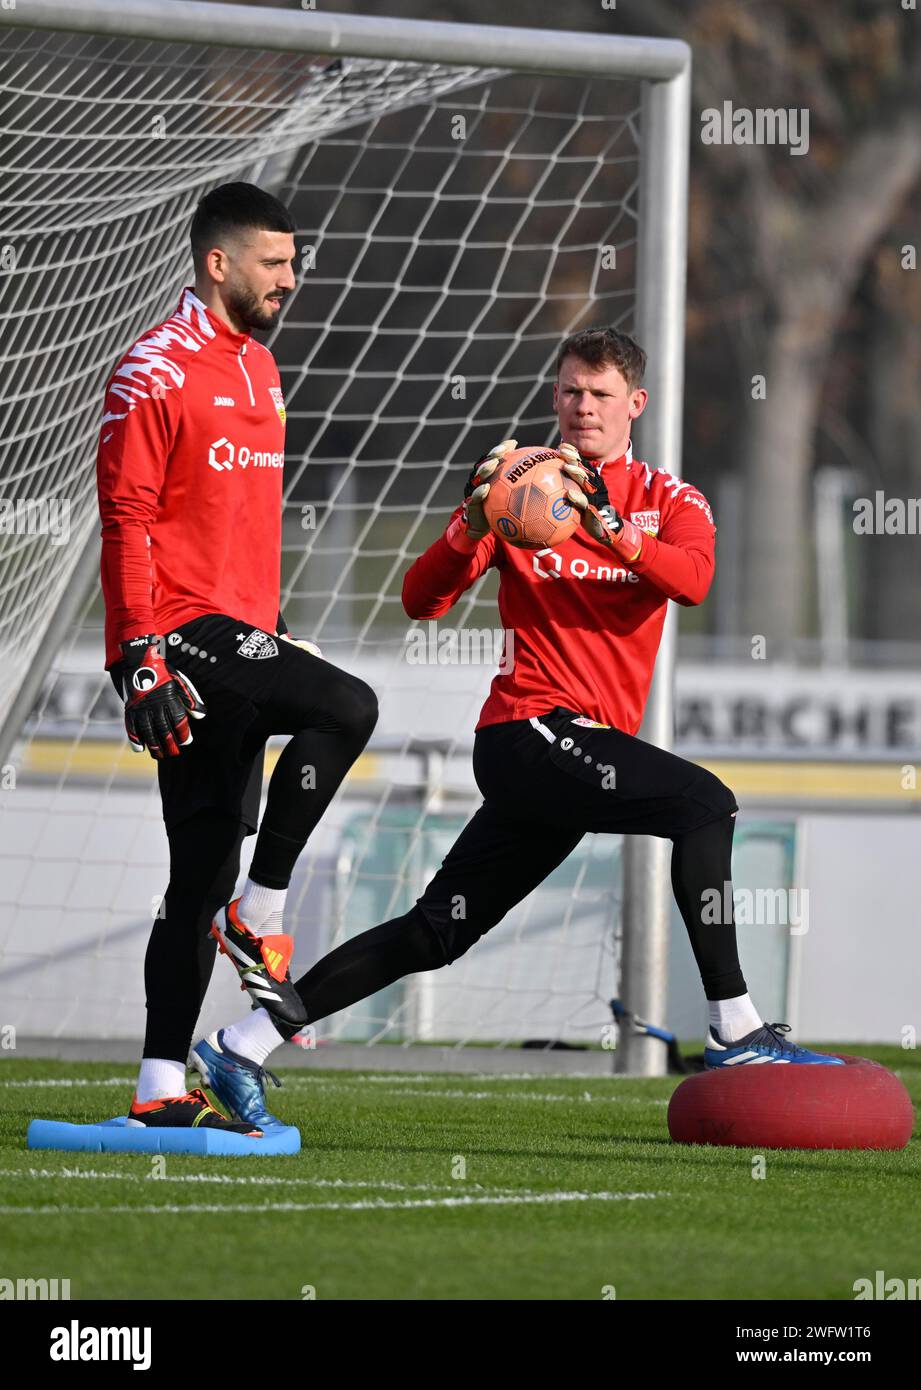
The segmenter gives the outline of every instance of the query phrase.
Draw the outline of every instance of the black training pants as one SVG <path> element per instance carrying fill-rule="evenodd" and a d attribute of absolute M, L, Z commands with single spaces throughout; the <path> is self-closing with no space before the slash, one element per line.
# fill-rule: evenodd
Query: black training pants
<path fill-rule="evenodd" d="M 731 792 L 709 771 L 616 729 L 597 725 L 575 712 L 558 707 L 536 718 L 486 726 L 476 734 L 473 766 L 484 800 L 411 911 L 341 944 L 296 983 L 311 1021 L 328 1016 L 408 974 L 455 961 L 566 859 L 586 832 L 641 833 L 672 839 L 671 880 L 708 999 L 732 998 L 747 992 L 738 959 L 734 921 L 708 922 L 704 910 L 717 891 L 720 903 L 731 902 L 731 848 L 737 804 Z"/>
<path fill-rule="evenodd" d="M 375 694 L 364 682 L 324 660 L 230 615 L 213 614 L 194 619 L 164 636 L 167 662 L 190 679 L 205 703 L 205 718 L 190 722 L 194 741 L 176 756 L 158 761 L 158 778 L 170 852 L 170 878 L 161 913 L 154 924 L 144 962 L 148 1018 L 143 1056 L 185 1061 L 214 962 L 216 946 L 208 931 L 217 909 L 231 899 L 239 870 L 242 840 L 257 826 L 265 742 L 273 734 L 291 734 L 274 768 L 250 870 L 252 879 L 269 887 L 286 888 L 298 855 L 374 728 L 378 714 Z M 110 673 L 121 694 L 118 663 Z"/>

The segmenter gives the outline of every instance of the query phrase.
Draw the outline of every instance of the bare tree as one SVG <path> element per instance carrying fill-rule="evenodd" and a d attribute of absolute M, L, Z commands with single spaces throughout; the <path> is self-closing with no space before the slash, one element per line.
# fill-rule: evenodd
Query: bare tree
<path fill-rule="evenodd" d="M 689 6 L 651 0 L 616 10 L 632 33 L 644 29 L 686 38 L 694 50 L 692 131 L 699 134 L 701 111 L 731 107 L 808 110 L 810 131 L 808 153 L 796 156 L 783 146 L 752 143 L 704 146 L 693 153 L 693 177 L 719 205 L 711 211 L 712 244 L 692 248 L 692 255 L 712 255 L 714 267 L 740 309 L 724 318 L 736 340 L 739 375 L 731 387 L 745 392 L 739 441 L 745 492 L 742 628 L 782 644 L 806 630 L 810 615 L 804 597 L 811 589 L 811 469 L 822 395 L 841 322 L 858 280 L 905 196 L 921 175 L 921 41 L 915 16 L 889 4 L 841 0 L 833 7 L 811 5 L 808 0 L 784 0 L 783 4 L 745 5 L 733 0 L 706 0 Z M 753 376 L 765 377 L 765 398 L 752 398 Z"/>

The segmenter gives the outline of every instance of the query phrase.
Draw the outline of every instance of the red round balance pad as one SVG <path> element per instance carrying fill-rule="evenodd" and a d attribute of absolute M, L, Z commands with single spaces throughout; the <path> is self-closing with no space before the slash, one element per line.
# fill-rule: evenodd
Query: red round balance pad
<path fill-rule="evenodd" d="M 839 1067 L 816 1064 L 746 1064 L 736 1068 L 720 1068 L 687 1077 L 674 1091 L 667 1110 L 670 1137 L 677 1142 L 781 1149 L 904 1149 L 911 1135 L 915 1119 L 907 1088 L 892 1072 L 872 1060 L 838 1054 L 847 1065 Z"/>

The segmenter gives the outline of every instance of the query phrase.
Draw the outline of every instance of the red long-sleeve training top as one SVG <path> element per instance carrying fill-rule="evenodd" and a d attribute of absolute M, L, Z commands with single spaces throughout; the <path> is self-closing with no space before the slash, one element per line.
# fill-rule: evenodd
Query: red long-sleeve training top
<path fill-rule="evenodd" d="M 190 286 L 184 289 L 175 314 L 142 335 L 120 360 L 107 383 L 97 456 L 97 486 L 102 529 L 101 579 L 105 604 L 106 670 L 120 657 L 121 640 L 148 633 L 162 633 L 206 613 L 224 613 L 274 633 L 279 607 L 285 413 L 278 370 L 271 352 L 247 333 L 237 333 L 208 310 Z"/>
<path fill-rule="evenodd" d="M 410 618 L 435 619 L 446 613 L 465 590 L 494 565 L 499 569 L 498 605 L 501 622 L 514 639 L 500 673 L 495 677 L 476 727 L 533 717 L 559 705 L 634 735 L 642 720 L 669 597 L 688 607 L 702 602 L 709 589 L 714 571 L 715 525 L 706 497 L 691 484 L 634 459 L 628 454 L 600 465 L 612 505 L 645 532 L 641 557 L 627 567 L 580 527 L 569 540 L 551 550 L 527 551 L 509 546 L 492 532 L 474 545 L 463 532 L 456 509 L 445 533 L 412 563 L 403 580 L 403 604 Z"/>

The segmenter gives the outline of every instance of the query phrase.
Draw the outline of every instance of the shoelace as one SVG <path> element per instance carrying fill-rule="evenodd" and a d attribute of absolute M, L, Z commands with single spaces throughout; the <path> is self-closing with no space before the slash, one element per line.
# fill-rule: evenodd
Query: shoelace
<path fill-rule="evenodd" d="M 207 1110 L 213 1111 L 216 1114 L 220 1114 L 211 1103 L 208 1099 L 203 1090 L 197 1088 L 181 1096 L 174 1098 L 176 1103 L 203 1103 Z"/>
<path fill-rule="evenodd" d="M 791 1051 L 794 1055 L 800 1051 L 806 1052 L 807 1050 L 791 1043 L 787 1042 L 785 1038 L 777 1035 L 791 1032 L 791 1025 L 784 1023 L 764 1024 L 765 1030 L 774 1035 L 777 1045 L 777 1050 L 782 1056 L 785 1051 Z"/>
<path fill-rule="evenodd" d="M 279 1078 L 270 1070 L 264 1067 L 260 1067 L 257 1071 L 256 1076 L 264 1090 L 266 1083 L 266 1078 L 269 1077 L 277 1088 L 281 1088 L 282 1084 Z"/>
<path fill-rule="evenodd" d="M 203 1102 L 207 1108 L 216 1114 L 220 1114 L 212 1104 L 204 1092 L 201 1088 L 197 1088 L 181 1099 L 185 1100 L 195 1100 Z"/>

